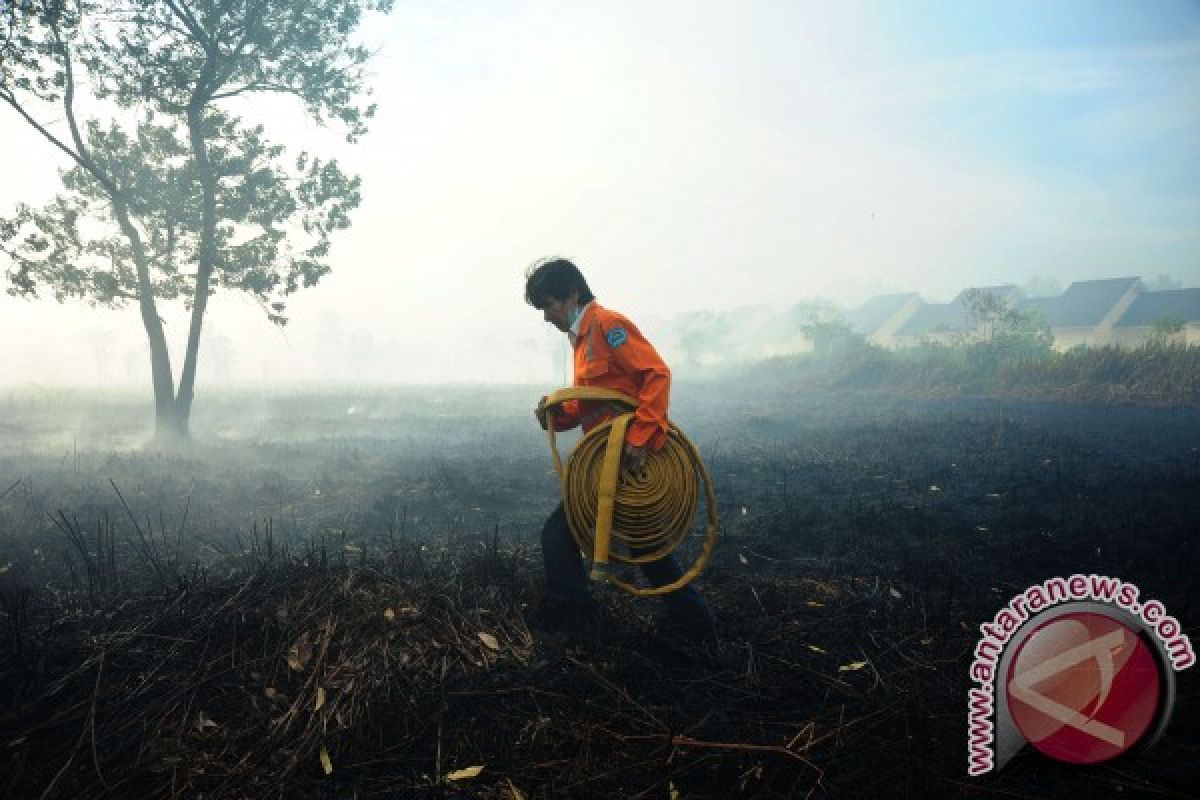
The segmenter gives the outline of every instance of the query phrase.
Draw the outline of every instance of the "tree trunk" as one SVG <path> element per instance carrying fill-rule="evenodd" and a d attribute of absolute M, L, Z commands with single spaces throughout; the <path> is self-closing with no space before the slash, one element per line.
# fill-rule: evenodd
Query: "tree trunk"
<path fill-rule="evenodd" d="M 186 436 L 186 427 L 180 427 L 175 406 L 175 396 L 170 358 L 161 319 L 158 315 L 146 256 L 139 231 L 129 218 L 123 203 L 117 200 L 114 204 L 116 217 L 123 232 L 130 242 L 138 278 L 138 295 L 139 309 L 150 349 L 152 378 L 155 401 L 156 439 L 162 442 L 168 442 Z"/>
<path fill-rule="evenodd" d="M 180 424 L 175 403 L 173 380 L 169 354 L 161 322 L 157 314 L 152 297 L 149 303 L 139 298 L 143 323 L 147 334 L 151 357 L 151 366 L 155 403 L 155 424 L 156 438 L 161 442 L 171 442 L 188 437 L 187 424 Z"/>
<path fill-rule="evenodd" d="M 65 80 L 63 99 L 64 110 L 75 149 L 74 153 L 39 125 L 14 103 L 9 102 L 38 130 L 89 172 L 108 192 L 119 227 L 129 241 L 137 272 L 139 306 L 151 353 L 152 381 L 155 399 L 156 421 L 156 438 L 161 441 L 179 439 L 180 428 L 174 402 L 174 388 L 172 370 L 161 319 L 158 315 L 149 270 L 149 266 L 140 233 L 129 217 L 125 193 L 112 176 L 101 169 L 90 155 L 82 137 L 74 111 L 73 103 L 75 90 L 72 53 L 54 27 L 55 39 L 60 48 Z"/>
<path fill-rule="evenodd" d="M 202 191 L 202 224 L 191 316 L 186 350 L 175 407 L 176 419 L 182 433 L 187 435 L 193 398 L 200 337 L 216 258 L 216 194 L 217 178 L 207 151 L 207 144 L 203 128 L 203 106 L 194 101 L 188 110 L 188 126 L 193 155 L 196 160 Z"/>

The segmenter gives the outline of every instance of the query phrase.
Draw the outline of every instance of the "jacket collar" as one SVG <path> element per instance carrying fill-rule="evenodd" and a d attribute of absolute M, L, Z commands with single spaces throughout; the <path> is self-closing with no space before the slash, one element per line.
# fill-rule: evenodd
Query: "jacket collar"
<path fill-rule="evenodd" d="M 599 307 L 597 302 L 593 300 L 586 305 L 583 310 L 572 329 L 568 333 L 569 340 L 573 346 L 588 333 L 593 322 L 596 316 L 596 311 Z"/>

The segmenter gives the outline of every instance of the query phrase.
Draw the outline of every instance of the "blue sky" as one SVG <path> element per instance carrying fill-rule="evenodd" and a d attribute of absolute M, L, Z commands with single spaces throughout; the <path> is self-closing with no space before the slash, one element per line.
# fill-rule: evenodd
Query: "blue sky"
<path fill-rule="evenodd" d="M 938 103 L 924 122 L 930 135 L 954 138 L 1015 169 L 1045 175 L 1047 179 L 1090 179 L 1121 192 L 1135 191 L 1145 203 L 1130 203 L 1125 209 L 1135 218 L 1186 223 L 1200 217 L 1200 49 L 1200 3 L 1183 1 L 1141 2 L 1105 0 L 1059 2 L 953 3 L 888 4 L 887 22 L 898 61 L 960 63 L 965 66 L 992 63 L 997 70 L 1010 63 L 1014 72 L 1029 71 L 1025 79 L 1018 78 Z"/>
<path fill-rule="evenodd" d="M 1164 43 L 1177 39 L 1182 31 L 1200 22 L 1200 9 L 1194 0 L 1013 0 L 1002 3 L 967 0 L 963 2 L 912 1 L 871 4 L 883 23 L 896 34 L 897 50 L 911 57 L 933 50 L 944 55 L 969 55 L 1018 50 L 1053 49 L 1088 49 Z"/>
<path fill-rule="evenodd" d="M 601 297 L 667 340 L 672 317 L 689 310 L 768 304 L 777 308 L 814 295 L 854 306 L 876 292 L 913 289 L 931 300 L 947 300 L 965 286 L 1023 282 L 1040 275 L 1060 281 L 1166 273 L 1200 286 L 1200 4 L 1193 2 L 607 2 L 475 2 L 405 3 L 364 30 L 364 41 L 378 53 L 371 67 L 380 111 L 370 134 L 354 147 L 305 121 L 292 105 L 270 100 L 232 106 L 287 146 L 333 155 L 364 176 L 363 201 L 351 228 L 334 241 L 333 274 L 292 302 L 293 323 L 279 332 L 244 297 L 218 295 L 210 306 L 212 332 L 238 350 L 239 376 L 387 380 L 541 380 L 561 342 L 519 299 L 524 265 L 551 252 L 578 259 Z M 143 347 L 136 315 L 0 299 L 0 337 L 40 325 L 46 333 L 1 380 L 47 380 L 66 371 L 48 365 L 93 359 L 80 339 L 108 330 L 118 353 Z M 0 109 L 0 143 L 31 157 L 5 166 L 0 215 L 18 200 L 46 199 L 54 185 L 55 153 Z M 177 349 L 185 326 L 178 310 L 167 313 Z M 472 360 L 485 330 L 498 353 Z"/>

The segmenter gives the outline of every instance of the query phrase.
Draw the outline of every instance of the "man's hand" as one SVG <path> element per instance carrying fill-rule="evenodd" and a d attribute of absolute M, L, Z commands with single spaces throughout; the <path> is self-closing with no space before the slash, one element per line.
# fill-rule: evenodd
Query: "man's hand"
<path fill-rule="evenodd" d="M 645 446 L 638 447 L 626 442 L 624 446 L 622 464 L 623 469 L 634 474 L 640 474 L 644 469 L 649 449 Z"/>
<path fill-rule="evenodd" d="M 542 396 L 535 410 L 535 416 L 543 430 L 547 430 L 547 414 L 548 408 L 546 404 L 547 396 Z"/>

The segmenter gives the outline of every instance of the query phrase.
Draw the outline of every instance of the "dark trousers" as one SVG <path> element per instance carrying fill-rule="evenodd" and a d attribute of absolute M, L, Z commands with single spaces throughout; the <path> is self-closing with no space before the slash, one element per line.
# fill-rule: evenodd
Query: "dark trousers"
<path fill-rule="evenodd" d="M 590 606 L 593 602 L 587 588 L 588 580 L 578 546 L 571 534 L 564 509 L 561 502 L 544 524 L 542 535 L 542 546 L 546 579 L 546 599 L 550 604 Z M 662 595 L 670 618 L 689 626 L 702 627 L 711 624 L 711 614 L 703 597 L 695 587 L 690 584 L 672 592 Z M 682 576 L 683 571 L 674 555 L 668 555 L 661 559 L 640 565 L 648 582 L 655 587 L 671 583 Z"/>

